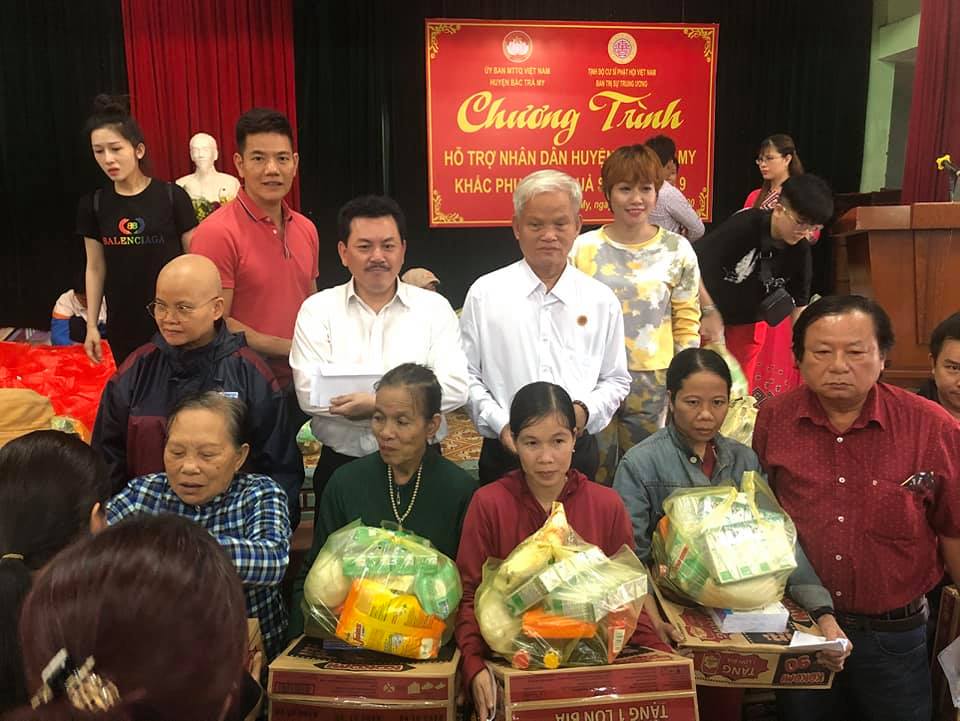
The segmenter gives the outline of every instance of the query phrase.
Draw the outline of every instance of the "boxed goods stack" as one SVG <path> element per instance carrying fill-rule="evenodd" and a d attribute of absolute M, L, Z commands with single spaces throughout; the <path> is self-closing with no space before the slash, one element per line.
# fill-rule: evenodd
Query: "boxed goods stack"
<path fill-rule="evenodd" d="M 307 634 L 293 641 L 269 666 L 270 719 L 280 721 L 453 721 L 455 716 L 456 674 L 460 656 L 450 640 L 463 588 L 454 562 L 436 550 L 427 540 L 406 532 L 364 526 L 358 520 L 330 535 L 310 569 L 304 587 L 303 609 Z"/>
<path fill-rule="evenodd" d="M 325 649 L 321 640 L 300 637 L 270 664 L 268 687 L 271 721 L 455 721 L 456 672 L 461 655 L 451 644 L 443 647 L 433 660 L 415 661 L 361 649 Z"/>
<path fill-rule="evenodd" d="M 690 659 L 647 649 L 628 648 L 610 665 L 595 667 L 562 668 L 554 670 L 517 670 L 503 663 L 490 663 L 490 669 L 497 689 L 496 721 L 583 721 L 587 719 L 598 721 L 657 719 L 668 719 L 672 721 L 697 721 L 698 713 L 696 693 Z"/>

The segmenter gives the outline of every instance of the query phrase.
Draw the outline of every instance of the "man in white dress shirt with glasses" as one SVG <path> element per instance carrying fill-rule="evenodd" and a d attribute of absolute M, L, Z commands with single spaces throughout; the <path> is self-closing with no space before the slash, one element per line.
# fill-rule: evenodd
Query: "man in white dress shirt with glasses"
<path fill-rule="evenodd" d="M 491 482 L 520 465 L 507 420 L 513 395 L 523 386 L 536 381 L 550 381 L 563 387 L 574 401 L 578 435 L 572 466 L 592 479 L 600 462 L 595 434 L 605 427 L 628 392 L 631 383 L 626 361 L 623 318 L 620 303 L 608 287 L 568 264 L 567 256 L 581 228 L 580 207 L 582 192 L 575 178 L 555 170 L 539 170 L 522 179 L 514 193 L 513 230 L 524 259 L 479 278 L 468 291 L 461 318 L 461 336 L 467 357 L 470 383 L 467 411 L 483 438 L 479 467 L 481 484 Z"/>

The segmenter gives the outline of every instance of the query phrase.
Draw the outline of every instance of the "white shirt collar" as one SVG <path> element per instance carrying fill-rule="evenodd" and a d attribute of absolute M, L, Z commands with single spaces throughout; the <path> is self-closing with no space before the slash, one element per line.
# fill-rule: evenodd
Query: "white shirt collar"
<path fill-rule="evenodd" d="M 522 288 L 525 296 L 529 296 L 535 289 L 542 288 L 545 295 L 552 294 L 566 304 L 572 303 L 576 298 L 576 291 L 574 285 L 576 281 L 575 275 L 580 271 L 567 264 L 552 290 L 547 291 L 545 285 L 528 264 L 526 260 L 522 259 L 519 264 L 524 280 Z"/>
<path fill-rule="evenodd" d="M 397 290 L 391 300 L 386 303 L 382 310 L 387 308 L 396 301 L 398 301 L 407 307 L 411 307 L 410 297 L 409 284 L 404 283 L 397 278 Z M 353 276 L 346 285 L 346 303 L 349 304 L 353 298 L 365 307 L 369 309 L 368 305 L 359 295 L 356 290 Z"/>

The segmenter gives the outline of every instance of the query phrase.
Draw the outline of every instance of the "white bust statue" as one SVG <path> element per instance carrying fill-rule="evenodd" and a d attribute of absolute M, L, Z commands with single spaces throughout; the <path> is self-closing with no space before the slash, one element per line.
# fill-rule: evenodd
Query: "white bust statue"
<path fill-rule="evenodd" d="M 241 186 L 238 179 L 231 175 L 217 171 L 214 164 L 218 157 L 218 149 L 216 141 L 210 134 L 200 132 L 191 137 L 189 145 L 191 159 L 195 166 L 195 172 L 177 179 L 176 183 L 185 190 L 193 200 L 205 200 L 211 203 L 223 203 L 233 199 Z"/>

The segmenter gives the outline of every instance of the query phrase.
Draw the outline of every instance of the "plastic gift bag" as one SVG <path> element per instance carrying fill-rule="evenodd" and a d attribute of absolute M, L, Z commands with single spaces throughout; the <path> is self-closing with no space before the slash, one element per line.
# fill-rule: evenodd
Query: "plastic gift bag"
<path fill-rule="evenodd" d="M 322 448 L 322 444 L 314 437 L 311 427 L 311 422 L 307 421 L 302 425 L 297 434 L 296 438 L 298 447 L 302 455 L 307 456 L 311 456 L 319 454 Z"/>
<path fill-rule="evenodd" d="M 86 430 L 93 428 L 102 391 L 108 380 L 117 369 L 107 342 L 102 341 L 103 361 L 97 365 L 92 364 L 86 356 L 82 345 L 60 346 L 36 346 L 23 343 L 0 342 L 0 388 L 28 388 L 49 399 L 56 414 L 78 420 Z"/>
<path fill-rule="evenodd" d="M 748 446 L 752 445 L 752 438 L 758 411 L 755 398 L 749 393 L 749 387 L 746 377 L 736 359 L 729 351 L 724 344 L 712 343 L 703 347 L 718 353 L 723 358 L 731 372 L 732 381 L 728 411 L 720 430 L 721 435 L 735 440 Z"/>
<path fill-rule="evenodd" d="M 515 548 L 505 560 L 491 559 L 484 564 L 482 581 L 475 596 L 475 612 L 481 632 L 491 650 L 509 660 L 516 668 L 547 668 L 606 664 L 614 659 L 634 632 L 647 590 L 647 574 L 642 564 L 626 545 L 610 559 L 596 546 L 586 543 L 568 525 L 562 504 L 555 503 L 545 525 Z"/>
<path fill-rule="evenodd" d="M 674 492 L 664 502 L 664 515 L 653 534 L 652 551 L 658 573 L 658 586 L 680 597 L 705 606 L 738 610 L 751 610 L 779 601 L 783 595 L 787 580 L 797 565 L 795 556 L 796 530 L 792 521 L 778 503 L 769 487 L 758 473 L 748 472 L 743 475 L 740 489 L 730 486 L 685 489 Z"/>
<path fill-rule="evenodd" d="M 454 618 L 462 595 L 460 577 L 454 562 L 432 547 L 429 541 L 409 533 L 363 526 L 358 520 L 331 534 L 312 565 L 305 582 L 303 606 L 308 634 L 336 637 L 351 645 L 415 659 L 435 659 L 440 648 L 452 635 Z"/>

